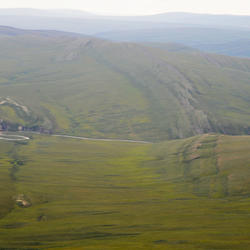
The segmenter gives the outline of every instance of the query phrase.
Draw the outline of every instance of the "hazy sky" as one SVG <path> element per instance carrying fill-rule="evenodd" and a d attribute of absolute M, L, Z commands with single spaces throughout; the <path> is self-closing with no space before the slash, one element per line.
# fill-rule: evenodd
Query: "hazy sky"
<path fill-rule="evenodd" d="M 201 13 L 244 14 L 250 15 L 250 0 L 0 0 L 0 8 L 29 8 L 58 9 L 58 8 L 83 10 L 96 13 L 102 14 L 133 15 L 137 14 L 139 15 L 175 11 L 192 12 Z"/>

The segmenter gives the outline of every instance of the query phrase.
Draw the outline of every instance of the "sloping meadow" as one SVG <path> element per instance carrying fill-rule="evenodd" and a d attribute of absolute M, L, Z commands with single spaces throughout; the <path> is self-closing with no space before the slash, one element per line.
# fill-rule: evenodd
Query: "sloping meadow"
<path fill-rule="evenodd" d="M 250 228 L 248 219 L 250 212 L 249 163 L 250 137 L 234 137 L 214 135 L 206 135 L 156 144 L 146 144 L 123 142 L 109 142 L 91 141 L 36 135 L 32 135 L 32 139 L 28 143 L 0 142 L 1 149 L 0 170 L 5 186 L 0 190 L 1 208 L 0 231 L 1 229 L 0 244 L 2 248 L 33 249 L 55 248 L 66 249 L 160 249 L 209 249 L 222 248 L 247 249 L 250 245 L 249 238 Z"/>

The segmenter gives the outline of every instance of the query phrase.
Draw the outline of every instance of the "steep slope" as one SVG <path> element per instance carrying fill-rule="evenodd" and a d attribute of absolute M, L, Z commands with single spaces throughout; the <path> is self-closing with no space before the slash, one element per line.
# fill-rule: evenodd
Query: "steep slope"
<path fill-rule="evenodd" d="M 9 98 L 19 104 L 28 108 L 32 114 L 33 120 L 41 123 L 35 128 L 48 131 L 96 137 L 153 140 L 163 140 L 173 138 L 181 138 L 208 132 L 218 132 L 232 134 L 247 134 L 250 130 L 249 102 L 250 94 L 250 60 L 204 54 L 196 52 L 184 53 L 176 53 L 140 45 L 128 43 L 116 43 L 85 37 L 76 37 L 72 34 L 67 36 L 57 35 L 51 36 L 40 35 L 39 31 L 31 34 L 20 34 L 16 36 L 9 36 L 5 34 L 0 37 L 0 65 L 1 69 L 0 82 L 0 92 L 2 98 Z M 26 129 L 34 129 L 33 125 Z M 4 115 L 0 119 L 5 120 Z"/>
<path fill-rule="evenodd" d="M 4 185 L 0 192 L 1 207 L 0 212 L 0 244 L 3 249 L 108 249 L 249 249 L 250 245 L 249 237 L 250 227 L 248 218 L 250 213 L 249 153 L 250 147 L 250 136 L 230 136 L 208 135 L 198 136 L 182 140 L 170 141 L 157 144 L 139 144 L 115 142 L 94 142 L 48 136 L 34 135 L 27 145 L 23 145 L 0 141 L 0 178 Z M 23 207 L 24 202 L 30 206 Z"/>

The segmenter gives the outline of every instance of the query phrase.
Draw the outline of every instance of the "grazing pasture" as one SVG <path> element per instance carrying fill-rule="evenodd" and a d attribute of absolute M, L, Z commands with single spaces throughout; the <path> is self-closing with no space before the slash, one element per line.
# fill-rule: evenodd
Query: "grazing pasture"
<path fill-rule="evenodd" d="M 0 246 L 4 249 L 132 249 L 248 249 L 250 245 L 250 188 L 249 183 L 250 167 L 250 137 L 244 136 L 234 137 L 208 134 L 185 139 L 152 144 L 146 144 L 123 142 L 85 141 L 76 139 L 37 135 L 29 135 L 33 139 L 23 142 L 12 142 L 0 141 L 0 178 L 1 182 L 0 199 Z"/>

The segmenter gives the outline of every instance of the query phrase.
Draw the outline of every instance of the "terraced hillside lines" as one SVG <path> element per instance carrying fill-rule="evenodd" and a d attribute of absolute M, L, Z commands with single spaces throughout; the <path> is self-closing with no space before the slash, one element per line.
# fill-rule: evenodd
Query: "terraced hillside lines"
<path fill-rule="evenodd" d="M 205 196 L 213 198 L 225 198 L 227 195 L 227 184 L 225 181 L 223 176 L 221 176 L 217 161 L 218 161 L 216 152 L 216 148 L 218 143 L 218 135 L 203 135 L 195 140 L 191 145 L 185 152 L 185 156 L 184 160 L 185 164 L 185 170 L 184 175 L 187 180 L 193 184 L 193 192 L 197 195 L 201 196 Z"/>
<path fill-rule="evenodd" d="M 220 139 L 220 143 L 218 144 L 217 151 L 219 156 L 218 159 L 218 165 L 221 173 L 226 177 L 228 185 L 228 194 L 234 196 L 241 195 L 247 197 L 250 195 L 249 189 L 250 185 L 249 179 L 250 175 L 250 161 L 248 156 L 249 152 L 250 144 L 248 136 L 233 137 L 221 136 Z"/>
<path fill-rule="evenodd" d="M 169 144 L 165 143 L 164 147 L 160 144 L 153 146 L 157 148 L 157 152 L 160 148 L 159 154 L 154 162 L 155 166 L 159 166 L 162 167 L 160 163 L 167 161 L 172 158 L 173 160 L 172 164 L 167 164 L 168 168 L 163 171 L 161 178 L 165 177 L 168 181 L 182 183 L 179 187 L 183 186 L 183 190 L 189 190 L 189 192 L 198 196 L 214 198 L 225 197 L 227 195 L 225 191 L 221 189 L 224 184 L 221 181 L 219 177 L 219 171 L 217 163 L 217 158 L 216 149 L 218 141 L 218 135 L 205 134 L 205 135 L 190 138 L 183 141 L 170 141 Z M 161 150 L 168 147 L 167 145 L 174 148 L 174 152 L 170 153 L 172 150 L 168 149 L 169 153 Z"/>

